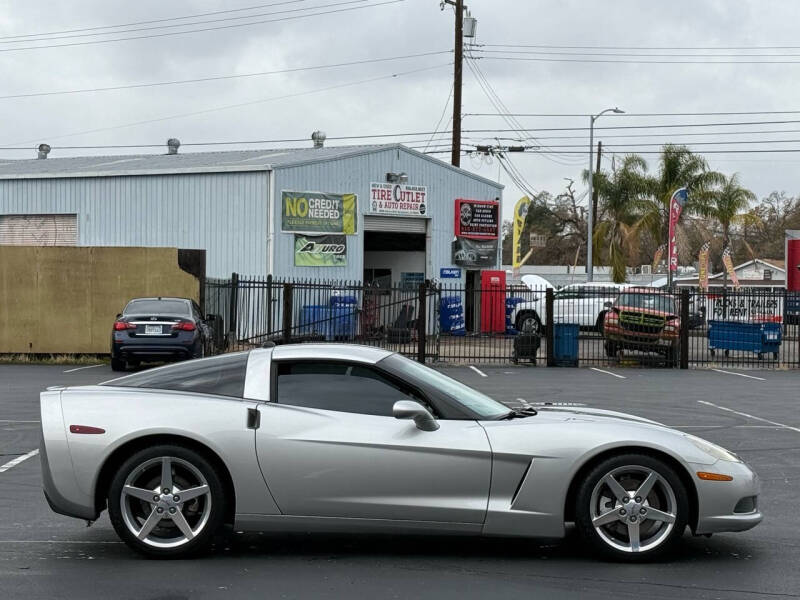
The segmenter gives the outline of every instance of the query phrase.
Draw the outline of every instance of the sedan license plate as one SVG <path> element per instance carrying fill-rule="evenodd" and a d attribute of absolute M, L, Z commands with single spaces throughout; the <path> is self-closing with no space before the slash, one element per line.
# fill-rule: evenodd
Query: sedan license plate
<path fill-rule="evenodd" d="M 145 325 L 145 335 L 158 335 L 162 334 L 162 329 L 161 325 Z"/>

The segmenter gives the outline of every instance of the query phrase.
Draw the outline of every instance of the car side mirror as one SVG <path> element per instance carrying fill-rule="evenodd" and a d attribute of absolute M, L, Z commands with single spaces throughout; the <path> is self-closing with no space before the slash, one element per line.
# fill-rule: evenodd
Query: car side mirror
<path fill-rule="evenodd" d="M 121 317 L 122 317 L 122 313 L 117 313 L 115 318 L 117 318 L 117 319 Z"/>
<path fill-rule="evenodd" d="M 612 302 L 608 301 L 606 301 L 603 306 L 608 309 L 612 308 L 613 304 Z"/>
<path fill-rule="evenodd" d="M 396 402 L 393 406 L 393 414 L 396 419 L 413 419 L 418 429 L 425 431 L 435 431 L 440 427 L 434 416 L 424 407 L 417 402 L 408 400 L 402 400 Z"/>

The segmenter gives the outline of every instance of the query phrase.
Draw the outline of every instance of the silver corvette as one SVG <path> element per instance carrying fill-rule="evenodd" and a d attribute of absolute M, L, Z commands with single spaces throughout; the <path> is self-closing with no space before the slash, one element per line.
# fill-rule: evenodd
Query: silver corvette
<path fill-rule="evenodd" d="M 662 555 L 679 540 L 687 526 L 697 535 L 750 529 L 760 522 L 757 476 L 737 456 L 718 446 L 642 418 L 596 409 L 510 408 L 438 372 L 384 349 L 334 344 L 278 346 L 161 367 L 92 386 L 49 389 L 41 394 L 42 436 L 41 452 L 45 495 L 55 512 L 93 522 L 106 507 L 117 534 L 134 549 L 155 557 L 181 556 L 206 549 L 223 529 L 272 531 L 423 532 L 559 538 L 570 522 L 599 553 L 632 561 Z"/>

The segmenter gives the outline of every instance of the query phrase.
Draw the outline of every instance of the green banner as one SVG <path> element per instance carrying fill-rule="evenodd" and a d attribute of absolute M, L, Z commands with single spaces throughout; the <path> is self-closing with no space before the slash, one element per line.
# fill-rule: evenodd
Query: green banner
<path fill-rule="evenodd" d="M 346 253 L 346 235 L 326 235 L 316 236 L 295 234 L 295 243 L 294 262 L 295 266 L 322 267 L 329 267 L 346 266 L 347 262 Z"/>
<path fill-rule="evenodd" d="M 355 194 L 331 194 L 319 192 L 302 192 L 282 191 L 282 232 L 317 233 L 332 233 L 350 235 L 356 234 L 357 212 L 357 198 Z"/>

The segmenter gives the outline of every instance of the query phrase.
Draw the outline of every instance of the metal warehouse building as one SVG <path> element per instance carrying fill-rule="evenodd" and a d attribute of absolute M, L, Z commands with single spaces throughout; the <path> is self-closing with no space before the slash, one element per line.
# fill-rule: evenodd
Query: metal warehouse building
<path fill-rule="evenodd" d="M 398 144 L 324 147 L 318 135 L 312 148 L 191 153 L 179 152 L 177 140 L 172 140 L 166 154 L 47 158 L 48 147 L 40 148 L 40 159 L 0 161 L 0 244 L 171 247 L 207 250 L 207 276 L 224 277 L 233 273 L 287 277 L 362 280 L 369 283 L 411 283 L 445 276 L 465 283 L 484 269 L 498 266 L 502 186 Z"/>

